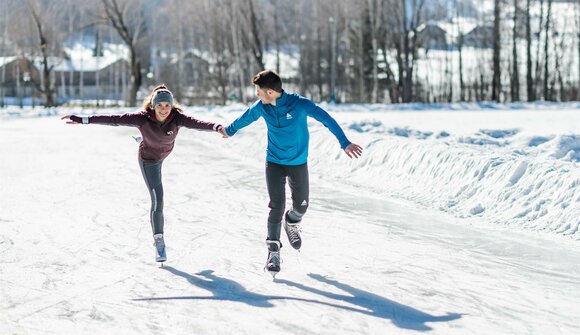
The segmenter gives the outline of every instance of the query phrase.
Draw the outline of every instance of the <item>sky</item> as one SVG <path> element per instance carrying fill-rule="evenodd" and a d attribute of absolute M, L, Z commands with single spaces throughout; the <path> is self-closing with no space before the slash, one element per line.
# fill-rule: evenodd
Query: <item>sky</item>
<path fill-rule="evenodd" d="M 315 121 L 310 122 L 311 137 L 309 162 L 311 204 L 303 222 L 303 248 L 295 252 L 283 236 L 282 269 L 275 280 L 265 271 L 267 199 L 264 175 L 266 133 L 262 119 L 227 140 L 217 134 L 181 129 L 173 154 L 164 162 L 163 174 L 168 262 L 162 267 L 155 263 L 149 216 L 149 197 L 137 164 L 136 128 L 65 124 L 58 117 L 72 110 L 17 109 L 0 111 L 0 137 L 4 159 L 0 171 L 0 334 L 100 333 L 179 334 L 415 334 L 570 334 L 579 332 L 580 284 L 578 229 L 580 214 L 580 115 L 577 104 L 536 104 L 510 105 L 322 105 L 340 123 L 350 140 L 364 147 L 363 158 L 348 160 L 331 133 Z M 227 125 L 245 110 L 243 105 L 223 107 L 190 107 L 185 112 L 198 118 Z M 92 114 L 94 110 L 73 110 L 77 113 Z"/>

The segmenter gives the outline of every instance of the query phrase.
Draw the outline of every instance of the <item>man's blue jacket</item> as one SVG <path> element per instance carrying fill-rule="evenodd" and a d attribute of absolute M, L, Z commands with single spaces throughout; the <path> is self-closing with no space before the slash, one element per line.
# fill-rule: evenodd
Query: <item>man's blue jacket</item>
<path fill-rule="evenodd" d="M 227 135 L 232 136 L 238 131 L 256 121 L 259 117 L 263 117 L 266 122 L 268 132 L 267 161 L 283 165 L 300 165 L 306 163 L 308 155 L 309 135 L 307 124 L 307 116 L 312 117 L 320 122 L 330 130 L 338 140 L 343 150 L 351 143 L 347 138 L 340 126 L 329 114 L 305 97 L 295 94 L 289 94 L 283 91 L 281 96 L 276 101 L 276 106 L 269 104 L 264 104 L 259 100 L 255 103 L 242 115 L 226 128 Z"/>

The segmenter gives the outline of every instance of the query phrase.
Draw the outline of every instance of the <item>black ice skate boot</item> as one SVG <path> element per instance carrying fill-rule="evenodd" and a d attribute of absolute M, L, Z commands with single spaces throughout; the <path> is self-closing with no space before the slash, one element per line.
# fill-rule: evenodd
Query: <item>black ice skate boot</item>
<path fill-rule="evenodd" d="M 288 211 L 286 211 L 285 215 L 284 226 L 288 239 L 291 245 L 294 249 L 299 250 L 301 246 L 302 242 L 300 234 L 301 230 L 300 221 L 296 222 L 291 222 Z"/>
<path fill-rule="evenodd" d="M 274 278 L 280 270 L 280 261 L 281 263 L 280 254 L 280 249 L 282 246 L 280 241 L 274 240 L 265 240 L 268 247 L 268 256 L 265 268 Z"/>

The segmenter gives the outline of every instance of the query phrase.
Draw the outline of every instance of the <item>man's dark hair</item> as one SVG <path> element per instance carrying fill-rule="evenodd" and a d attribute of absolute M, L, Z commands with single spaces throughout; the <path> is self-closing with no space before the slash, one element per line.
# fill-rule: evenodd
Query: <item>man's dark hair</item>
<path fill-rule="evenodd" d="M 274 71 L 268 70 L 264 70 L 255 75 L 252 79 L 252 83 L 258 86 L 262 89 L 271 89 L 277 92 L 282 93 L 282 82 L 280 78 Z"/>

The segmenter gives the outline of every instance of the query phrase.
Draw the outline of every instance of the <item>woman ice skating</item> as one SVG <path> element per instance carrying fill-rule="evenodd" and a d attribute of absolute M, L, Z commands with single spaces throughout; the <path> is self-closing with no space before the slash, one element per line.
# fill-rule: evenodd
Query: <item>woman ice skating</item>
<path fill-rule="evenodd" d="M 222 129 L 221 125 L 196 119 L 190 116 L 183 114 L 181 108 L 175 104 L 172 92 L 164 85 L 159 85 L 153 89 L 150 95 L 144 100 L 143 111 L 136 113 L 129 113 L 121 115 L 102 115 L 86 116 L 66 115 L 61 118 L 66 119 L 68 124 L 99 124 L 117 126 L 126 126 L 137 127 L 141 134 L 142 139 L 139 146 L 138 162 L 147 187 L 151 197 L 151 204 L 150 217 L 153 234 L 157 262 L 163 262 L 167 260 L 164 238 L 163 191 L 161 170 L 164 159 L 172 152 L 178 132 L 181 127 L 206 131 L 214 131 L 218 132 Z"/>

